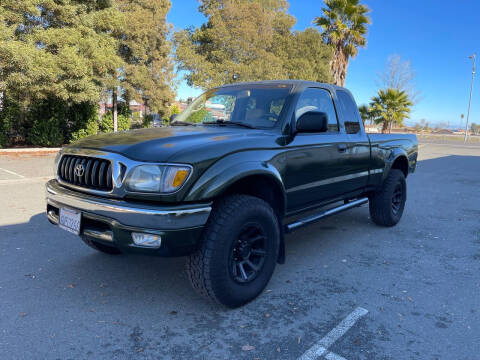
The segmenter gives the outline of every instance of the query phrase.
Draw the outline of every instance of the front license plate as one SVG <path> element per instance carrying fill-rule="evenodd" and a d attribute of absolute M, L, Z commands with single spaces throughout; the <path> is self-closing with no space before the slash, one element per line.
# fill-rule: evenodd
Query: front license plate
<path fill-rule="evenodd" d="M 78 235 L 80 234 L 81 220 L 81 212 L 70 209 L 64 208 L 60 208 L 59 217 L 59 227 L 74 234 Z"/>

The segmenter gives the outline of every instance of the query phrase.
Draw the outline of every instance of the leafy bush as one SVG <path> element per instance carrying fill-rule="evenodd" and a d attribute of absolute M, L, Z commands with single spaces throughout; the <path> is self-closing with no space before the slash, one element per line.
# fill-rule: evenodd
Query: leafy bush
<path fill-rule="evenodd" d="M 33 145 L 40 146 L 49 146 L 53 147 L 62 145 L 65 141 L 62 131 L 62 121 L 57 117 L 53 117 L 49 119 L 38 119 L 34 122 L 29 136 L 29 140 Z"/>
<path fill-rule="evenodd" d="M 68 132 L 69 106 L 65 102 L 52 98 L 48 98 L 31 104 L 26 115 L 27 123 L 24 125 L 32 128 L 28 129 L 27 130 L 26 140 L 32 144 L 38 146 L 58 146 L 63 144 L 65 140 L 65 136 Z"/>
<path fill-rule="evenodd" d="M 87 123 L 85 128 L 80 129 L 76 131 L 71 134 L 71 141 L 69 142 L 73 142 L 86 137 L 97 134 L 99 130 L 98 122 L 97 122 L 96 118 L 91 118 Z"/>
<path fill-rule="evenodd" d="M 174 104 L 170 105 L 167 110 L 163 116 L 162 121 L 163 119 L 163 123 L 168 125 L 170 124 L 170 120 L 172 116 L 173 115 L 177 115 L 181 113 L 181 109 L 179 107 L 175 102 Z"/>
<path fill-rule="evenodd" d="M 107 132 L 113 132 L 113 116 L 111 111 L 109 111 L 103 116 L 99 127 L 101 132 L 109 133 Z M 124 131 L 129 130 L 131 125 L 131 121 L 129 117 L 121 114 L 119 114 L 118 117 L 118 131 Z"/>
<path fill-rule="evenodd" d="M 0 119 L 0 148 L 7 146 L 8 142 L 8 136 L 7 136 L 5 127 L 3 123 L 2 119 Z"/>
<path fill-rule="evenodd" d="M 4 92 L 0 112 L 0 147 L 30 144 L 41 146 L 57 146 L 62 143 L 69 142 L 94 134 L 98 132 L 98 104 L 92 102 L 70 103 L 58 98 L 52 97 L 25 103 Z"/>
<path fill-rule="evenodd" d="M 72 114 L 72 127 L 70 137 L 70 143 L 80 139 L 93 135 L 97 134 L 99 132 L 98 117 L 98 104 L 85 103 L 83 104 L 78 104 L 74 106 L 74 114 Z"/>
<path fill-rule="evenodd" d="M 140 129 L 145 127 L 145 125 L 144 120 L 145 122 L 145 117 L 140 117 L 140 113 L 138 112 L 133 112 L 131 116 L 131 122 L 130 129 Z"/>
<path fill-rule="evenodd" d="M 145 128 L 149 128 L 153 126 L 154 115 L 150 114 L 143 117 L 142 127 Z"/>
<path fill-rule="evenodd" d="M 25 134 L 27 133 L 24 128 L 24 122 L 20 121 L 26 116 L 19 101 L 9 96 L 4 92 L 1 100 L 0 121 L 0 147 L 5 147 L 10 146 L 20 139 L 20 142 L 25 139 Z"/>

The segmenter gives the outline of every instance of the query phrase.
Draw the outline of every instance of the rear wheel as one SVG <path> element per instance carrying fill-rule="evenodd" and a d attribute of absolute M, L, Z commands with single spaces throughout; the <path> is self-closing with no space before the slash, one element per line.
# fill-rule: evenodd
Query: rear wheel
<path fill-rule="evenodd" d="M 407 192 L 405 176 L 401 170 L 396 169 L 392 169 L 384 182 L 382 188 L 371 196 L 369 204 L 371 218 L 378 225 L 390 227 L 396 225 L 402 217 L 405 205 Z"/>
<path fill-rule="evenodd" d="M 118 248 L 102 244 L 86 236 L 82 236 L 82 240 L 90 247 L 100 252 L 111 255 L 118 255 L 123 253 L 118 249 Z"/>
<path fill-rule="evenodd" d="M 204 232 L 200 249 L 187 259 L 187 273 L 193 287 L 202 295 L 216 302 L 232 308 L 238 307 L 247 303 L 257 297 L 263 290 L 272 276 L 278 256 L 280 236 L 278 219 L 273 210 L 265 201 L 255 197 L 244 195 L 233 195 L 220 200 L 216 205 L 207 224 Z"/>

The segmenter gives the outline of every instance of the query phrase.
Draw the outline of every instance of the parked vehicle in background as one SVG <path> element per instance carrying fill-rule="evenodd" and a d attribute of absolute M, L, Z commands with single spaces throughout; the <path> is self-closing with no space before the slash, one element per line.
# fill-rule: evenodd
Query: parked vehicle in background
<path fill-rule="evenodd" d="M 159 127 L 163 126 L 163 120 L 159 114 L 150 114 L 151 117 L 152 115 L 152 127 Z"/>
<path fill-rule="evenodd" d="M 381 226 L 395 226 L 402 217 L 406 199 L 406 178 L 416 167 L 418 146 L 415 135 L 388 134 L 365 134 L 356 103 L 348 90 L 332 85 L 302 81 L 266 81 L 225 86 L 210 90 L 199 97 L 167 127 L 137 130 L 124 133 L 98 135 L 81 140 L 63 150 L 56 159 L 57 177 L 46 184 L 48 220 L 82 237 L 87 245 L 107 254 L 133 253 L 163 256 L 187 256 L 187 272 L 193 286 L 198 292 L 216 302 L 231 307 L 238 307 L 250 301 L 260 294 L 270 280 L 276 264 L 285 262 L 284 235 L 327 216 L 368 203 L 372 221 Z"/>

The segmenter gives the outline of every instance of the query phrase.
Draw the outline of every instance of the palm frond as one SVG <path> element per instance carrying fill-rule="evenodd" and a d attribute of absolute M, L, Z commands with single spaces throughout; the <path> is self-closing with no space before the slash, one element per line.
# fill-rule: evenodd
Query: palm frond
<path fill-rule="evenodd" d="M 369 11 L 368 6 L 361 4 L 359 0 L 325 0 L 325 8 L 322 9 L 323 15 L 314 19 L 314 23 L 322 29 L 323 38 L 326 43 L 336 46 L 340 45 L 343 49 L 345 54 L 351 57 L 356 56 L 358 47 L 364 47 L 366 43 L 367 26 L 371 21 L 368 15 Z"/>

